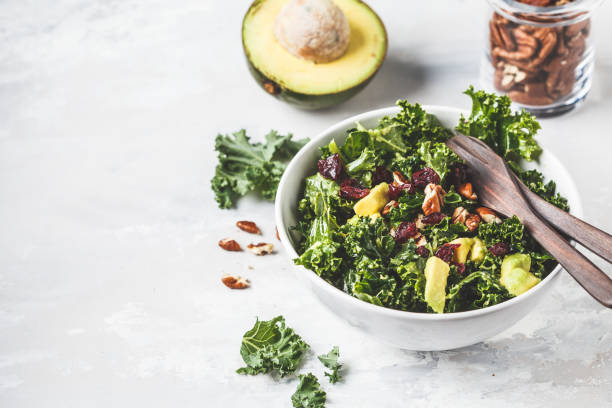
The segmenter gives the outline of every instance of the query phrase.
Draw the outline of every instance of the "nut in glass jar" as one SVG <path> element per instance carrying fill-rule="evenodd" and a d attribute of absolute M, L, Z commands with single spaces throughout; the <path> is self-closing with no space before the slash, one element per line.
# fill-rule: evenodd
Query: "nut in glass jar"
<path fill-rule="evenodd" d="M 489 47 L 487 53 L 493 85 L 498 91 L 505 92 L 511 100 L 537 115 L 554 115 L 570 110 L 586 97 L 590 88 L 594 54 L 593 48 L 589 45 L 590 23 L 589 13 L 592 8 L 601 1 L 541 0 L 488 0 L 494 9 L 489 22 Z"/>

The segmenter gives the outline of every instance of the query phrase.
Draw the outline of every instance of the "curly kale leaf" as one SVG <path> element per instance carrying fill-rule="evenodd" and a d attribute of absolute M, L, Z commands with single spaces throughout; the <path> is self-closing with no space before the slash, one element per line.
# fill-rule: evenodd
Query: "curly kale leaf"
<path fill-rule="evenodd" d="M 422 232 L 427 238 L 427 242 L 431 244 L 431 248 L 434 250 L 443 244 L 451 241 L 457 238 L 462 237 L 467 235 L 468 231 L 464 224 L 459 223 L 453 224 L 450 217 L 445 217 L 437 225 L 426 225 Z"/>
<path fill-rule="evenodd" d="M 397 274 L 401 282 L 396 291 L 396 295 L 392 307 L 396 309 L 417 312 L 427 312 L 427 304 L 425 300 L 425 278 L 424 271 L 426 260 L 415 253 L 416 245 L 412 239 L 408 243 L 404 244 L 401 250 L 395 257 L 391 259 L 390 264 L 395 265 Z"/>
<path fill-rule="evenodd" d="M 292 404 L 294 408 L 324 408 L 326 400 L 326 393 L 320 389 L 320 385 L 317 378 L 311 373 L 304 375 L 299 375 L 299 382 L 295 392 L 291 398 Z"/>
<path fill-rule="evenodd" d="M 368 217 L 361 217 L 344 225 L 341 230 L 343 237 L 343 247 L 350 265 L 344 273 L 344 282 L 346 291 L 362 300 L 379 305 L 386 305 L 392 300 L 397 281 L 387 267 L 388 260 L 395 248 L 395 242 L 388 232 L 388 229 L 382 219 L 378 218 L 373 224 Z"/>
<path fill-rule="evenodd" d="M 325 367 L 331 370 L 330 374 L 327 372 L 323 373 L 329 378 L 329 382 L 333 384 L 339 381 L 342 377 L 339 371 L 343 365 L 338 363 L 339 355 L 339 346 L 334 346 L 330 352 L 326 354 L 319 355 L 318 358 Z"/>
<path fill-rule="evenodd" d="M 484 308 L 500 303 L 512 297 L 496 278 L 492 277 L 489 273 L 482 271 L 477 271 L 471 273 L 457 284 L 451 287 L 447 299 L 445 308 L 445 312 L 454 312 Z"/>
<path fill-rule="evenodd" d="M 215 149 L 218 153 L 218 163 L 211 184 L 217 202 L 220 208 L 232 208 L 239 196 L 243 196 L 252 191 L 257 191 L 265 200 L 273 200 L 281 177 L 286 167 L 285 161 L 291 158 L 309 139 L 294 141 L 291 134 L 285 135 L 280 135 L 275 131 L 270 131 L 265 137 L 265 143 L 251 143 L 244 129 L 243 129 L 230 135 L 217 135 L 215 143 Z"/>
<path fill-rule="evenodd" d="M 501 224 L 492 223 L 482 224 L 479 226 L 478 237 L 483 240 L 487 248 L 499 242 L 504 242 L 509 245 L 510 245 L 512 252 L 516 252 L 525 253 L 528 248 L 528 243 L 526 239 L 525 229 L 518 217 L 514 216 L 504 220 Z"/>
<path fill-rule="evenodd" d="M 424 198 L 424 194 L 418 193 L 413 194 L 403 194 L 397 201 L 399 206 L 395 207 L 392 207 L 388 215 L 389 221 L 394 225 L 398 224 L 403 221 L 412 221 L 421 210 Z"/>
<path fill-rule="evenodd" d="M 449 129 L 445 128 L 435 116 L 426 112 L 418 103 L 412 105 L 405 100 L 398 100 L 397 105 L 402 109 L 399 113 L 393 117 L 385 117 L 380 120 L 377 129 L 387 128 L 394 125 L 399 126 L 403 134 L 403 140 L 405 145 L 409 147 L 416 147 L 418 142 L 429 140 L 436 142 L 442 142 L 451 137 L 452 133 Z"/>
<path fill-rule="evenodd" d="M 462 161 L 444 142 L 433 142 L 428 140 L 419 143 L 417 150 L 421 160 L 425 163 L 426 166 L 431 168 L 436 171 L 443 181 L 445 177 L 449 172 L 450 166 L 455 163 Z"/>
<path fill-rule="evenodd" d="M 524 184 L 532 191 L 537 194 L 548 202 L 568 212 L 569 210 L 567 199 L 563 197 L 558 193 L 556 193 L 556 183 L 551 180 L 544 184 L 544 178 L 543 174 L 536 170 L 527 170 L 523 171 L 519 169 L 515 169 L 515 171 Z"/>
<path fill-rule="evenodd" d="M 324 178 L 319 173 L 306 179 L 306 185 L 304 197 L 300 203 L 299 207 L 303 220 L 311 220 L 303 247 L 304 251 L 300 256 L 294 260 L 295 264 L 303 266 L 313 271 L 326 280 L 336 286 L 341 286 L 341 280 L 340 268 L 342 264 L 342 259 L 337 253 L 341 246 L 336 232 L 339 227 L 340 223 L 344 223 L 353 210 L 350 202 L 339 197 L 339 187 L 334 181 Z M 299 224 L 301 231 L 307 228 L 303 222 Z"/>
<path fill-rule="evenodd" d="M 521 157 L 530 161 L 538 158 L 542 150 L 534 138 L 540 126 L 534 116 L 524 111 L 518 112 L 511 112 L 511 100 L 506 96 L 502 96 L 480 90 L 476 92 L 471 85 L 464 93 L 472 98 L 472 108 L 470 116 L 466 118 L 462 115 L 459 123 L 456 129 L 465 134 L 481 139 L 508 161 L 518 162 Z"/>
<path fill-rule="evenodd" d="M 254 375 L 262 373 L 268 373 L 275 370 L 283 377 L 296 371 L 305 352 L 309 347 L 294 330 L 286 326 L 283 316 L 278 316 L 268 321 L 261 321 L 257 319 L 253 328 L 245 333 L 243 337 L 240 352 L 246 366 L 238 369 L 236 373 Z"/>

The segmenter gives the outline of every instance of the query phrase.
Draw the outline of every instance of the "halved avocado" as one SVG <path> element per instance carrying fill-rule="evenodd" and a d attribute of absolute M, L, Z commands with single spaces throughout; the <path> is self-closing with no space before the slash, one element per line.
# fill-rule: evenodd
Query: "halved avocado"
<path fill-rule="evenodd" d="M 325 108 L 345 101 L 363 89 L 374 76 L 384 60 L 387 49 L 387 36 L 385 28 L 381 20 L 371 8 L 360 0 L 334 0 L 335 4 L 342 10 L 348 20 L 350 28 L 350 41 L 346 53 L 334 61 L 318 64 L 295 56 L 289 52 L 276 40 L 273 29 L 276 16 L 287 0 L 255 0 L 245 15 L 242 27 L 242 41 L 250 72 L 264 90 L 279 99 L 302 108 L 311 109 Z"/>

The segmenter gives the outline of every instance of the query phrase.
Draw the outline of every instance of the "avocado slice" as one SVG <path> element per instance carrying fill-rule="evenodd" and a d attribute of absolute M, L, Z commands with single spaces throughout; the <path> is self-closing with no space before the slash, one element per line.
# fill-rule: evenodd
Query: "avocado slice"
<path fill-rule="evenodd" d="M 474 237 L 473 239 L 473 243 L 471 249 L 470 256 L 470 260 L 474 262 L 481 262 L 484 258 L 486 254 L 486 247 L 484 243 L 480 238 Z"/>
<path fill-rule="evenodd" d="M 335 4 L 340 8 L 348 20 L 351 34 L 348 48 L 344 54 L 334 61 L 318 64 L 295 56 L 285 49 L 276 39 L 273 30 L 275 18 L 287 0 L 255 0 L 245 15 L 242 26 L 242 42 L 249 69 L 252 75 L 264 90 L 279 99 L 305 109 L 319 109 L 340 103 L 353 96 L 366 86 L 379 69 L 385 57 L 387 49 L 387 36 L 385 28 L 381 20 L 371 8 L 360 0 L 334 0 Z"/>
<path fill-rule="evenodd" d="M 468 254 L 474 242 L 472 238 L 458 238 L 450 242 L 450 244 L 459 244 L 460 246 L 455 249 L 454 258 L 453 256 L 455 262 L 464 263 L 466 262 Z"/>
<path fill-rule="evenodd" d="M 373 188 L 368 195 L 358 201 L 354 206 L 355 213 L 360 216 L 371 216 L 378 213 L 387 203 L 389 201 L 388 188 L 388 184 L 384 181 Z"/>
<path fill-rule="evenodd" d="M 512 254 L 505 257 L 501 266 L 501 275 L 500 282 L 512 295 L 517 296 L 527 291 L 540 282 L 539 278 L 529 272 L 531 260 L 529 254 Z"/>
<path fill-rule="evenodd" d="M 424 272 L 426 280 L 425 291 L 425 301 L 436 313 L 443 313 L 445 304 L 446 294 L 445 290 L 450 269 L 449 265 L 438 257 L 433 256 L 428 259 L 425 268 Z"/>

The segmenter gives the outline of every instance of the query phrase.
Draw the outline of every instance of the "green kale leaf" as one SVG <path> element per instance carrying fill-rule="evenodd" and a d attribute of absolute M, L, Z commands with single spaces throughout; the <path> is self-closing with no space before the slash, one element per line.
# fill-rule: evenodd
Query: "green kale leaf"
<path fill-rule="evenodd" d="M 299 375 L 299 382 L 296 390 L 291 399 L 294 408 L 324 408 L 326 400 L 326 393 L 320 389 L 320 385 L 317 378 L 311 373 L 304 375 Z"/>
<path fill-rule="evenodd" d="M 395 117 L 385 117 L 380 120 L 377 129 L 383 129 L 393 125 L 398 126 L 402 129 L 404 146 L 416 148 L 417 143 L 423 141 L 430 140 L 434 142 L 442 142 L 451 137 L 452 133 L 449 129 L 445 128 L 435 116 L 426 112 L 419 103 L 411 104 L 404 100 L 398 100 L 397 105 L 402 109 Z"/>
<path fill-rule="evenodd" d="M 342 377 L 339 371 L 343 365 L 338 363 L 339 355 L 339 350 L 338 346 L 334 346 L 330 352 L 326 354 L 319 355 L 318 358 L 325 367 L 331 370 L 331 373 L 325 372 L 324 374 L 329 378 L 329 382 L 333 384 L 339 381 Z"/>
<path fill-rule="evenodd" d="M 252 375 L 277 371 L 281 377 L 294 373 L 298 367 L 305 352 L 309 347 L 293 329 L 286 326 L 283 316 L 278 316 L 268 321 L 261 321 L 257 319 L 253 328 L 245 333 L 243 337 L 240 352 L 246 366 L 238 369 L 236 373 Z"/>
<path fill-rule="evenodd" d="M 487 248 L 499 242 L 504 242 L 511 246 L 511 251 L 516 252 L 525 253 L 529 244 L 525 238 L 525 229 L 518 217 L 514 216 L 513 217 L 507 218 L 500 224 L 492 223 L 483 223 L 479 226 L 478 233 L 478 237 L 483 240 Z"/>
<path fill-rule="evenodd" d="M 424 198 L 424 194 L 420 193 L 413 194 L 405 194 L 399 197 L 397 207 L 392 207 L 388 215 L 389 220 L 394 226 L 404 221 L 412 221 L 421 210 Z"/>
<path fill-rule="evenodd" d="M 519 169 L 515 169 L 515 171 L 526 186 L 530 188 L 530 190 L 537 194 L 548 202 L 568 212 L 569 210 L 567 199 L 563 197 L 558 193 L 556 193 L 556 183 L 551 180 L 544 184 L 544 178 L 543 174 L 536 170 L 527 170 L 523 171 Z"/>
<path fill-rule="evenodd" d="M 481 271 L 475 271 L 450 288 L 445 308 L 445 312 L 453 312 L 477 309 L 491 306 L 502 302 L 512 297 L 496 278 L 492 277 L 489 273 Z"/>
<path fill-rule="evenodd" d="M 455 163 L 462 161 L 444 142 L 434 142 L 428 140 L 418 144 L 418 152 L 422 161 L 424 162 L 426 166 L 431 168 L 436 171 L 443 181 L 445 177 L 449 172 L 450 166 Z"/>
<path fill-rule="evenodd" d="M 342 280 L 340 269 L 343 260 L 337 253 L 340 247 L 340 238 L 336 232 L 340 223 L 344 223 L 353 212 L 352 203 L 339 197 L 339 186 L 333 181 L 325 178 L 318 173 L 315 175 L 307 178 L 304 196 L 300 203 L 299 207 L 303 220 L 310 220 L 309 228 L 302 223 L 298 224 L 303 232 L 308 228 L 303 247 L 303 253 L 293 261 L 297 265 L 301 265 L 313 271 L 335 286 L 340 287 Z"/>
<path fill-rule="evenodd" d="M 525 111 L 517 112 L 511 112 L 511 101 L 506 95 L 502 96 L 480 90 L 476 92 L 471 85 L 464 93 L 472 98 L 472 109 L 469 118 L 462 116 L 456 129 L 464 134 L 481 139 L 508 161 L 517 162 L 522 158 L 530 161 L 538 158 L 542 150 L 534 138 L 540 126 L 535 117 Z"/>
<path fill-rule="evenodd" d="M 291 134 L 285 135 L 280 135 L 275 131 L 270 131 L 265 137 L 265 143 L 251 143 L 244 129 L 229 135 L 217 135 L 215 143 L 215 149 L 218 153 L 218 163 L 211 184 L 217 202 L 220 208 L 230 208 L 234 206 L 238 197 L 243 196 L 252 191 L 257 191 L 265 200 L 274 200 L 279 181 L 286 167 L 285 161 L 291 158 L 309 139 L 294 141 Z"/>

